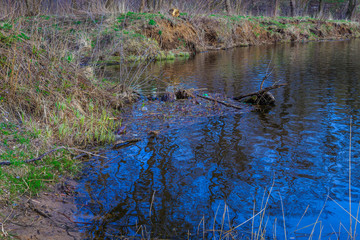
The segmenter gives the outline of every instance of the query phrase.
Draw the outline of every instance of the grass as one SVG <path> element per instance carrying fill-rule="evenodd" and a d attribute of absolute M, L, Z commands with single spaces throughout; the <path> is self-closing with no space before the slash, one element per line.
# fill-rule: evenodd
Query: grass
<path fill-rule="evenodd" d="M 0 125 L 0 157 L 1 161 L 9 161 L 14 165 L 7 167 L 0 167 L 0 204 L 13 204 L 19 196 L 26 194 L 31 197 L 41 190 L 45 189 L 47 184 L 58 181 L 62 175 L 73 176 L 79 172 L 81 168 L 78 161 L 72 159 L 72 155 L 65 150 L 61 150 L 52 155 L 44 157 L 39 163 L 31 164 L 27 164 L 23 163 L 24 160 L 34 158 L 41 152 L 45 150 L 42 143 L 44 139 L 41 132 L 34 129 L 30 130 L 24 127 L 8 122 L 2 122 Z"/>
<path fill-rule="evenodd" d="M 107 130 L 105 126 L 111 126 L 113 115 L 111 111 L 104 111 L 104 109 L 117 109 L 121 104 L 121 100 L 109 93 L 103 83 L 97 83 L 86 78 L 78 69 L 76 65 L 71 63 L 71 55 L 63 51 L 61 55 L 57 54 L 57 50 L 51 49 L 52 46 L 39 46 L 21 37 L 22 33 L 9 31 L 1 33 L 3 37 L 0 43 L 1 54 L 5 60 L 1 67 L 0 78 L 4 83 L 1 87 L 2 108 L 11 115 L 21 117 L 22 122 L 32 122 L 40 123 L 39 128 L 43 124 L 50 128 L 41 129 L 48 135 L 52 135 L 56 141 L 63 142 L 65 138 L 69 145 L 85 145 L 89 142 L 94 140 L 100 143 L 108 141 L 110 137 L 102 134 Z"/>

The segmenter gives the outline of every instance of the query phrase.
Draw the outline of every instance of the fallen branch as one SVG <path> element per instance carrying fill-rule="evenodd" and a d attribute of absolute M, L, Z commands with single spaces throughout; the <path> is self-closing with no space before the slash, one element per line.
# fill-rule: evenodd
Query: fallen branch
<path fill-rule="evenodd" d="M 92 152 L 87 151 L 75 148 L 66 148 L 72 150 L 79 152 L 83 152 L 81 153 L 86 154 L 98 157 L 107 159 L 107 157 L 102 156 L 98 154 L 96 154 Z"/>
<path fill-rule="evenodd" d="M 217 100 L 210 97 L 204 96 L 197 94 L 195 95 L 197 96 L 204 99 L 219 103 L 228 107 L 232 107 L 233 108 L 242 110 L 243 108 L 239 106 L 234 105 L 229 103 L 227 103 L 223 101 Z"/>
<path fill-rule="evenodd" d="M 85 153 L 91 155 L 103 158 L 108 158 L 97 154 L 96 154 L 86 151 L 74 148 L 70 148 L 63 146 L 59 146 L 61 147 L 56 148 L 44 153 L 38 157 L 36 158 L 25 160 L 24 159 L 23 163 L 29 163 L 34 162 L 40 160 L 46 156 L 54 152 L 59 150 L 64 149 L 69 151 L 72 150 Z M 8 161 L 2 161 L 4 162 L 0 162 L 0 165 L 9 165 L 13 164 L 12 162 Z"/>
<path fill-rule="evenodd" d="M 251 93 L 244 95 L 243 95 L 236 97 L 232 98 L 235 100 L 239 100 L 242 99 L 246 97 L 257 95 L 258 96 L 273 89 L 279 88 L 288 84 L 277 84 L 272 86 L 271 86 L 263 89 L 256 92 Z"/>

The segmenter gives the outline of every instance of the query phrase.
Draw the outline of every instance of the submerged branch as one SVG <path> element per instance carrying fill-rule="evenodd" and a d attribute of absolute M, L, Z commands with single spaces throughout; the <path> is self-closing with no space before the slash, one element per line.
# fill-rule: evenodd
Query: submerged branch
<path fill-rule="evenodd" d="M 239 106 L 234 105 L 229 103 L 227 103 L 223 101 L 217 100 L 210 97 L 204 96 L 197 94 L 196 95 L 196 96 L 204 99 L 219 103 L 228 107 L 232 107 L 233 108 L 242 110 L 243 108 Z"/>
<path fill-rule="evenodd" d="M 273 89 L 279 88 L 288 84 L 277 84 L 272 86 L 271 86 L 263 89 L 256 92 L 250 93 L 245 95 L 237 96 L 239 97 L 234 97 L 233 99 L 238 101 L 238 100 L 242 99 L 246 97 L 257 95 L 262 95 L 264 93 L 269 91 Z"/>

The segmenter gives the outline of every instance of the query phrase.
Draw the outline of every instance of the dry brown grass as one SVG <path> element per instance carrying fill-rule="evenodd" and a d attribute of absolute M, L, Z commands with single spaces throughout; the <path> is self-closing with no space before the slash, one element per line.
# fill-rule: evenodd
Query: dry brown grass
<path fill-rule="evenodd" d="M 85 145 L 91 142 L 102 142 L 111 141 L 114 137 L 112 132 L 115 122 L 113 111 L 120 108 L 129 95 L 123 94 L 131 90 L 123 87 L 119 92 L 119 85 L 108 84 L 87 78 L 84 72 L 68 55 L 66 41 L 56 41 L 56 36 L 50 41 L 40 41 L 41 36 L 32 35 L 31 39 L 24 33 L 12 29 L 6 31 L 0 29 L 0 53 L 1 57 L 0 66 L 0 82 L 1 80 L 0 93 L 1 99 L 0 108 L 3 114 L 31 125 L 43 129 L 45 135 L 53 142 L 59 142 L 68 145 Z"/>

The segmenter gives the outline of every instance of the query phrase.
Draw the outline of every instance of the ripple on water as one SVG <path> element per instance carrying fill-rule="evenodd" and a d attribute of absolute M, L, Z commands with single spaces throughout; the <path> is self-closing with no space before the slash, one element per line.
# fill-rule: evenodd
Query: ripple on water
<path fill-rule="evenodd" d="M 245 110 L 241 113 L 223 107 L 219 108 L 205 101 L 193 109 L 186 101 L 178 103 L 139 103 L 127 117 L 132 124 L 127 125 L 127 132 L 143 139 L 130 147 L 107 152 L 108 160 L 96 160 L 88 165 L 78 187 L 79 195 L 76 201 L 82 207 L 75 215 L 76 221 L 93 222 L 86 232 L 88 238 L 105 238 L 111 236 L 134 236 L 140 225 L 144 225 L 152 237 L 183 239 L 190 233 L 192 238 L 203 235 L 202 229 L 221 229 L 239 225 L 260 211 L 265 204 L 270 238 L 276 221 L 278 239 L 284 237 L 282 215 L 286 215 L 287 236 L 308 238 L 313 228 L 305 227 L 319 219 L 323 222 L 322 236 L 332 237 L 333 228 L 338 229 L 340 222 L 349 227 L 349 216 L 341 207 L 349 209 L 349 118 L 353 116 L 352 133 L 352 212 L 356 212 L 360 194 L 360 167 L 357 159 L 360 154 L 359 121 L 359 107 L 360 103 L 358 78 L 360 74 L 360 53 L 346 54 L 348 45 L 358 52 L 360 41 L 278 45 L 271 48 L 261 47 L 235 49 L 220 53 L 202 54 L 177 68 L 165 66 L 161 69 L 166 80 L 176 75 L 184 80 L 184 85 L 198 88 L 207 87 L 209 92 L 220 92 L 230 97 L 257 90 L 270 60 L 276 65 L 274 71 L 265 84 L 270 85 L 279 79 L 289 85 L 273 91 L 277 100 L 276 105 L 268 112 L 252 112 Z M 252 229 L 250 221 L 238 229 L 243 236 Z M 153 137 L 148 137 L 148 130 L 160 130 L 160 135 Z M 253 222 L 257 227 L 260 223 L 258 216 Z M 320 231 L 320 227 L 315 227 L 316 238 Z M 147 118 L 149 113 L 159 118 Z M 143 104 L 148 108 L 146 112 L 142 111 Z M 211 238 L 212 234 L 208 232 L 204 236 Z M 173 118 L 177 114 L 182 117 Z"/>

